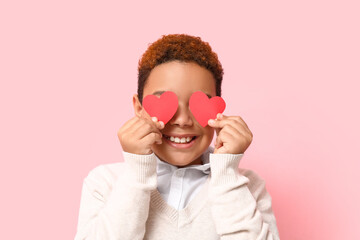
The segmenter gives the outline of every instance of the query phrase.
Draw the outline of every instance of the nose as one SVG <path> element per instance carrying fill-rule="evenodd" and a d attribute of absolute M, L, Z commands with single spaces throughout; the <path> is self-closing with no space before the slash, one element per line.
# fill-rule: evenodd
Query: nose
<path fill-rule="evenodd" d="M 172 118 L 169 122 L 172 125 L 176 125 L 180 127 L 188 127 L 193 125 L 193 121 L 192 114 L 187 104 L 180 103 L 180 101 L 179 100 L 178 108 L 176 112 Z"/>

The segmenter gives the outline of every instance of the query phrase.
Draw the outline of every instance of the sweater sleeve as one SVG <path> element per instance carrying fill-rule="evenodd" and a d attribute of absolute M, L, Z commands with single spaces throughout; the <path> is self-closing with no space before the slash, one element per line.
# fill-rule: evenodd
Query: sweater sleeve
<path fill-rule="evenodd" d="M 156 189 L 157 181 L 156 169 L 157 163 L 154 153 L 147 155 L 140 155 L 123 152 L 125 169 L 113 181 L 109 181 L 111 174 L 101 165 L 90 172 L 83 182 L 78 221 L 77 232 L 75 236 L 75 240 L 139 240 L 144 238 L 146 223 L 148 216 L 151 190 Z"/>
<path fill-rule="evenodd" d="M 243 154 L 210 154 L 211 173 L 210 190 L 210 199 L 212 203 L 211 211 L 214 219 L 216 230 L 222 240 L 279 240 L 279 236 L 276 224 L 276 220 L 272 210 L 271 203 L 272 199 L 265 187 L 265 181 L 252 171 L 248 170 L 241 172 L 238 166 Z"/>

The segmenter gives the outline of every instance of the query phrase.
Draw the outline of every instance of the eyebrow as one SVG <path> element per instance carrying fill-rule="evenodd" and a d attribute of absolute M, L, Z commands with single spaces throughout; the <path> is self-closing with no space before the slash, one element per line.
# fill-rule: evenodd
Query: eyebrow
<path fill-rule="evenodd" d="M 155 91 L 155 92 L 151 94 L 153 95 L 160 95 L 164 93 L 166 91 Z"/>
<path fill-rule="evenodd" d="M 155 92 L 151 94 L 153 95 L 160 95 L 164 93 L 166 91 L 155 91 Z M 208 97 L 209 99 L 212 98 L 210 94 L 205 93 Z"/>

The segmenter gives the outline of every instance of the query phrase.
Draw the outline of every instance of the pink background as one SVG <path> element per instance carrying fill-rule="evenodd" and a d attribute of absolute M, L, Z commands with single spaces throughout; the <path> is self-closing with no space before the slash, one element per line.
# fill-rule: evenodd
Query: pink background
<path fill-rule="evenodd" d="M 223 97 L 228 102 L 224 115 L 241 115 L 255 136 L 253 142 L 246 152 L 239 167 L 253 169 L 266 180 L 272 199 L 281 239 L 360 239 L 359 226 L 360 201 L 359 174 L 359 116 L 360 44 L 360 18 L 358 1 L 246 1 L 227 1 L 220 5 L 211 1 L 125 1 L 14 1 L 0 2 L 0 103 L 1 111 L 0 138 L 1 180 L 0 239 L 73 239 L 76 231 L 82 183 L 88 172 L 98 165 L 122 160 L 121 149 L 116 132 L 133 114 L 131 98 L 137 87 L 137 63 L 147 46 L 166 33 L 185 33 L 198 36 L 210 44 L 224 66 Z"/>

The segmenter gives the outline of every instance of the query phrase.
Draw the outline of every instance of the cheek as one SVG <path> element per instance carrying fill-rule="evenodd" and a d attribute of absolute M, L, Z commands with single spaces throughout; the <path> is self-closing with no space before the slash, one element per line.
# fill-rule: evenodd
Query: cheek
<path fill-rule="evenodd" d="M 204 136 L 205 136 L 210 139 L 212 139 L 214 135 L 214 129 L 212 127 L 208 126 L 207 125 L 204 129 Z"/>

